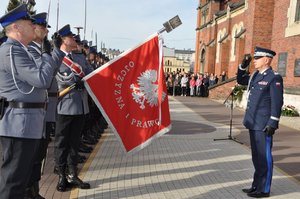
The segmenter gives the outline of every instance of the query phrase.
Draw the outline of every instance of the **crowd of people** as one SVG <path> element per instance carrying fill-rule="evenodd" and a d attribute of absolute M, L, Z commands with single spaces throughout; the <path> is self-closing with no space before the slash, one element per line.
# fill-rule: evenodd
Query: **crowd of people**
<path fill-rule="evenodd" d="M 92 145 L 97 143 L 107 124 L 96 105 L 87 94 L 82 78 L 108 61 L 108 57 L 88 46 L 86 41 L 81 41 L 80 36 L 73 34 L 68 23 L 52 35 L 52 41 L 48 41 L 48 28 L 52 28 L 47 21 L 47 13 L 39 13 L 31 15 L 26 4 L 21 4 L 0 17 L 0 23 L 4 29 L 5 34 L 1 34 L 0 43 L 0 138 L 2 152 L 2 163 L 0 173 L 0 196 L 4 199 L 22 198 L 27 199 L 44 199 L 39 193 L 39 185 L 46 159 L 49 141 L 54 141 L 54 152 L 55 166 L 54 171 L 59 177 L 56 189 L 61 192 L 73 187 L 84 189 L 90 189 L 90 184 L 81 180 L 78 176 L 78 164 L 85 161 L 85 156 L 79 153 L 89 153 L 93 150 Z"/>
<path fill-rule="evenodd" d="M 90 184 L 81 180 L 78 176 L 77 168 L 78 164 L 86 160 L 79 152 L 88 153 L 94 148 L 88 145 L 96 144 L 107 125 L 105 120 L 94 103 L 89 97 L 83 83 L 82 78 L 108 61 L 107 57 L 93 48 L 89 47 L 85 41 L 81 41 L 80 36 L 72 33 L 68 24 L 59 29 L 52 37 L 52 45 L 47 37 L 49 25 L 47 21 L 47 13 L 38 13 L 32 17 L 28 12 L 26 4 L 21 4 L 0 17 L 0 22 L 6 33 L 0 37 L 0 139 L 2 151 L 2 163 L 0 171 L 0 193 L 1 199 L 44 199 L 39 193 L 39 185 L 51 135 L 54 137 L 54 147 L 55 171 L 58 175 L 59 179 L 56 187 L 57 191 L 63 192 L 72 187 L 84 189 L 90 189 Z M 239 66 L 237 76 L 237 82 L 242 85 L 248 85 L 248 94 L 247 107 L 245 111 L 244 124 L 249 131 L 251 146 L 252 159 L 255 170 L 251 187 L 243 190 L 250 197 L 260 198 L 270 196 L 273 166 L 272 152 L 273 136 L 278 127 L 283 99 L 283 80 L 280 74 L 273 70 L 270 65 L 276 53 L 269 49 L 256 47 L 253 60 L 256 71 L 250 76 L 247 71 L 251 61 L 251 55 L 245 55 L 243 61 Z M 224 70 L 221 75 L 209 74 L 177 72 L 165 74 L 168 94 L 182 96 L 195 96 L 208 97 L 208 88 L 226 80 L 226 74 Z"/>
<path fill-rule="evenodd" d="M 209 93 L 208 87 L 212 86 L 220 82 L 224 82 L 227 78 L 226 72 L 224 70 L 219 76 L 213 73 L 210 74 L 206 72 L 207 73 L 201 74 L 203 73 L 193 73 L 177 72 L 173 72 L 165 73 L 167 89 L 169 95 L 180 96 L 188 96 L 195 97 L 193 96 L 204 97 L 208 97 Z"/>

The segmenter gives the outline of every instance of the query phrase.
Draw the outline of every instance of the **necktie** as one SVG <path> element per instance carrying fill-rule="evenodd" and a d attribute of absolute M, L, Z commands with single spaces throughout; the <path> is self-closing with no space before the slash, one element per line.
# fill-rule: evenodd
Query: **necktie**
<path fill-rule="evenodd" d="M 73 60 L 71 53 L 70 53 L 66 56 L 69 58 L 72 60 Z"/>

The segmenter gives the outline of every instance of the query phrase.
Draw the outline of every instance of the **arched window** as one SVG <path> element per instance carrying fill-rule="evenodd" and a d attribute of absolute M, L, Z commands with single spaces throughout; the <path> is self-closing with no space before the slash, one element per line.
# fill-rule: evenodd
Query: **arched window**
<path fill-rule="evenodd" d="M 219 31 L 217 37 L 217 42 L 216 57 L 216 63 L 219 63 L 220 51 L 220 47 L 221 43 L 218 41 L 222 41 L 220 40 L 225 36 L 226 32 L 226 31 L 225 27 L 224 29 Z"/>
<path fill-rule="evenodd" d="M 236 44 L 238 35 L 242 33 L 242 32 L 246 30 L 244 30 L 243 22 L 238 23 L 240 24 L 235 24 L 232 29 L 231 34 L 231 40 L 232 38 L 231 42 L 230 61 L 235 61 L 236 55 Z"/>

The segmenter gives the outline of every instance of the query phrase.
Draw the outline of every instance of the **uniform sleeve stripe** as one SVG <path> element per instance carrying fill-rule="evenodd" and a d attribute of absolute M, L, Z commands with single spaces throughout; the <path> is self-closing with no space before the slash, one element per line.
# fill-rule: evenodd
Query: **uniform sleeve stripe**
<path fill-rule="evenodd" d="M 243 71 L 247 70 L 245 69 L 247 68 L 243 68 L 242 69 L 241 64 L 239 64 L 239 69 Z"/>
<path fill-rule="evenodd" d="M 272 116 L 269 118 L 273 120 L 279 121 L 279 118 Z"/>

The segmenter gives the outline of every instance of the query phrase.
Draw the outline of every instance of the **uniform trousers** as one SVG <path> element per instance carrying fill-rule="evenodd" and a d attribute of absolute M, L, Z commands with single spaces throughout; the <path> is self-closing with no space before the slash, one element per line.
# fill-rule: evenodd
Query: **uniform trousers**
<path fill-rule="evenodd" d="M 253 180 L 252 187 L 255 187 L 258 192 L 269 193 L 270 191 L 271 184 L 273 171 L 273 162 L 272 151 L 273 137 L 271 136 L 267 136 L 264 131 L 256 130 L 249 130 L 251 147 L 252 156 L 252 160 L 255 170 Z"/>
<path fill-rule="evenodd" d="M 28 183 L 28 186 L 26 187 L 30 187 L 32 186 L 34 182 L 38 182 L 41 178 L 42 172 L 42 168 L 43 160 L 46 161 L 45 159 L 47 154 L 48 146 L 50 138 L 50 134 L 52 131 L 53 130 L 52 123 L 48 122 L 46 124 L 46 136 L 40 140 L 40 143 L 37 152 L 36 157 L 34 161 L 32 173 Z"/>
<path fill-rule="evenodd" d="M 66 167 L 68 164 L 69 168 L 73 168 L 77 166 L 78 158 L 78 150 L 80 143 L 80 138 L 84 125 L 84 115 L 61 115 L 59 114 L 57 118 L 56 124 L 55 141 L 55 149 L 54 153 L 55 157 L 55 162 L 57 167 L 60 168 Z"/>
<path fill-rule="evenodd" d="M 0 177 L 0 193 L 1 199 L 23 199 L 25 191 L 26 186 L 29 180 L 32 170 L 33 165 L 33 161 L 35 157 L 40 140 L 38 139 L 13 138 L 13 137 L 0 137 L 0 141 L 2 146 L 2 151 L 3 155 L 2 156 L 3 162 L 1 166 Z"/>

